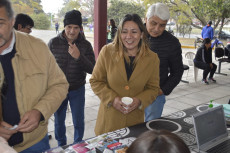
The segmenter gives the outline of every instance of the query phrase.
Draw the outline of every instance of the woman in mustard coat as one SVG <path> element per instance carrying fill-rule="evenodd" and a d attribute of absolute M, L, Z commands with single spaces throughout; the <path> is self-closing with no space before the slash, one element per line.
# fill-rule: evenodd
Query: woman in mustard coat
<path fill-rule="evenodd" d="M 95 133 L 97 135 L 112 131 L 129 126 L 144 122 L 144 109 L 155 100 L 159 91 L 159 60 L 157 54 L 150 50 L 147 43 L 147 35 L 145 27 L 142 22 L 141 18 L 136 14 L 127 14 L 121 22 L 118 28 L 117 34 L 113 42 L 113 43 L 106 45 L 102 48 L 93 71 L 90 81 L 91 86 L 95 94 L 99 97 L 101 101 L 95 128 Z M 129 105 L 126 105 L 120 101 L 122 97 L 130 97 L 133 99 L 133 103 Z M 123 107 L 129 108 L 127 110 Z"/>

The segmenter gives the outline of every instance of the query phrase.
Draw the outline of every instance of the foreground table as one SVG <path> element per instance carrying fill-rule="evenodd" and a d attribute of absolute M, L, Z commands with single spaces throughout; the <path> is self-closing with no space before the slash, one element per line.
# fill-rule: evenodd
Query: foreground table
<path fill-rule="evenodd" d="M 116 140 L 123 139 L 125 138 L 130 140 L 130 143 L 137 137 L 142 133 L 148 130 L 156 129 L 161 130 L 159 129 L 164 129 L 172 132 L 176 134 L 183 139 L 186 144 L 187 144 L 191 151 L 192 152 L 197 152 L 197 148 L 195 132 L 193 126 L 193 121 L 191 116 L 195 113 L 197 113 L 205 110 L 208 109 L 208 105 L 204 104 L 205 105 L 201 105 L 197 106 L 184 110 L 173 113 L 167 116 L 162 117 L 158 119 L 154 120 L 144 123 L 129 127 L 118 130 L 111 132 L 108 133 L 109 136 Z"/>
<path fill-rule="evenodd" d="M 154 129 L 160 130 L 161 129 L 167 130 L 172 132 L 176 134 L 184 140 L 184 141 L 188 146 L 192 153 L 194 152 L 198 152 L 197 147 L 195 133 L 193 126 L 193 121 L 191 116 L 195 113 L 201 112 L 207 109 L 208 109 L 208 104 L 204 104 L 180 111 L 171 114 L 154 120 L 136 125 L 111 132 L 104 134 L 113 139 L 119 141 L 123 141 L 127 145 L 131 144 L 138 136 L 146 131 Z M 95 137 L 91 139 L 97 139 L 97 137 Z M 64 149 L 68 146 L 65 146 Z"/>

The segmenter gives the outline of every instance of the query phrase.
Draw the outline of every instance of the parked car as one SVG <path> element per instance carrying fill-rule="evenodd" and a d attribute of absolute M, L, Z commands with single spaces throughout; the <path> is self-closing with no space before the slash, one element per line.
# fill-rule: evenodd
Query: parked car
<path fill-rule="evenodd" d="M 221 31 L 221 32 L 218 37 L 220 38 L 218 39 L 225 39 L 223 40 L 230 39 L 230 32 L 226 31 Z M 215 36 L 217 36 L 219 32 L 219 30 L 215 30 Z"/>
<path fill-rule="evenodd" d="M 175 23 L 174 22 L 171 22 L 167 23 L 167 25 L 175 25 Z"/>
<path fill-rule="evenodd" d="M 198 25 L 196 26 L 201 26 L 201 23 L 199 22 L 195 22 L 192 24 Z"/>
<path fill-rule="evenodd" d="M 169 22 L 171 23 L 167 23 L 166 28 L 168 31 L 174 30 L 176 28 L 176 24 L 173 22 Z"/>

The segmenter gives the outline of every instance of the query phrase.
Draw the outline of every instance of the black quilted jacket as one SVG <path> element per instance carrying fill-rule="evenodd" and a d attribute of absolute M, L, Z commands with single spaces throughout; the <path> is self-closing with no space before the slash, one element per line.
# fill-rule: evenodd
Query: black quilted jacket
<path fill-rule="evenodd" d="M 63 35 L 64 31 L 62 31 L 59 35 L 53 38 L 49 41 L 48 45 L 51 51 L 55 57 L 58 64 L 64 73 L 69 83 L 69 91 L 78 89 L 80 87 L 86 83 L 86 73 L 88 73 L 92 74 L 93 69 L 95 64 L 95 57 L 92 46 L 91 45 L 80 33 L 78 37 L 74 42 L 80 51 L 80 56 L 77 60 L 72 57 L 68 52 L 69 45 L 66 39 Z"/>
<path fill-rule="evenodd" d="M 182 54 L 181 45 L 178 39 L 177 38 L 166 31 L 164 31 L 162 35 L 158 37 L 153 37 L 149 36 L 150 49 L 156 53 L 157 53 L 160 60 L 160 87 L 165 95 L 169 95 L 172 91 L 179 83 L 183 74 L 183 69 Z"/>

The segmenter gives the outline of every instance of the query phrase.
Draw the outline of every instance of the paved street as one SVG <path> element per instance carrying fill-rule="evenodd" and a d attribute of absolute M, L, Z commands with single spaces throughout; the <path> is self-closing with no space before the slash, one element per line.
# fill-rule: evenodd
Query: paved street
<path fill-rule="evenodd" d="M 227 76 L 219 75 L 214 75 L 218 83 L 212 83 L 208 85 L 201 84 L 202 72 L 200 69 L 198 72 L 198 82 L 194 83 L 193 70 L 191 66 L 189 72 L 185 71 L 183 77 L 184 80 L 188 80 L 189 84 L 181 82 L 169 96 L 167 96 L 167 101 L 163 111 L 163 115 L 167 115 L 171 113 L 191 107 L 203 103 L 208 103 L 212 98 L 215 102 L 224 104 L 228 102 L 230 98 L 230 63 L 222 63 L 221 73 L 227 73 Z M 98 98 L 92 91 L 89 82 L 90 75 L 87 75 L 86 92 L 85 118 L 85 130 L 84 139 L 95 136 L 94 133 L 94 128 L 97 116 L 97 112 L 99 107 L 100 102 Z M 33 30 L 32 35 L 33 35 L 42 39 L 47 43 L 51 38 L 56 36 L 55 31 L 37 30 Z M 73 141 L 73 129 L 71 113 L 69 110 L 67 113 L 66 125 L 67 127 L 67 132 L 68 144 L 71 144 Z M 53 115 L 49 122 L 49 133 L 53 136 L 50 142 L 52 148 L 58 145 L 54 137 L 54 126 L 53 119 L 54 121 Z M 92 33 L 86 33 L 86 37 L 93 45 L 93 37 Z M 186 52 L 190 51 L 195 52 L 195 49 L 189 49 L 183 48 L 183 57 Z M 217 61 L 213 57 L 213 61 L 218 65 Z M 187 64 L 185 58 L 184 59 L 184 63 Z"/>

